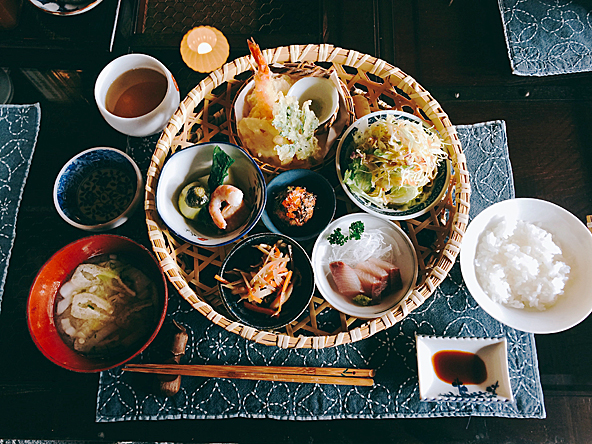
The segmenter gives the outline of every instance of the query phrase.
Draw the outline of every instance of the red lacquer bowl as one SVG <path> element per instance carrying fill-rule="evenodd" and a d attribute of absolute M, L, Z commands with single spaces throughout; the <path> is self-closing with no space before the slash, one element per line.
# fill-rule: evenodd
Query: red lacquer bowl
<path fill-rule="evenodd" d="M 125 237 L 107 234 L 86 237 L 69 244 L 54 254 L 39 271 L 31 287 L 27 307 L 27 318 L 29 331 L 33 340 L 41 352 L 50 360 L 61 367 L 78 372 L 98 372 L 118 366 L 128 361 L 143 351 L 151 343 L 158 333 L 164 321 L 167 309 L 168 295 L 166 279 L 156 260 L 147 248 Z M 124 254 L 128 257 L 134 257 L 132 265 L 145 273 L 157 285 L 159 305 L 158 309 L 159 319 L 155 320 L 153 332 L 147 340 L 128 350 L 125 354 L 101 359 L 87 357 L 74 351 L 65 344 L 58 333 L 54 319 L 54 307 L 57 293 L 62 283 L 67 280 L 78 265 L 95 256 L 114 253 Z"/>

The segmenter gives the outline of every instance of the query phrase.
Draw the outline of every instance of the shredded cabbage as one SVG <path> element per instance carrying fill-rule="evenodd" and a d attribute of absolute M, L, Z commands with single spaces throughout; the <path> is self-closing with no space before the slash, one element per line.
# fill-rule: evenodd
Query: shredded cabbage
<path fill-rule="evenodd" d="M 344 181 L 354 193 L 381 207 L 404 205 L 418 197 L 426 186 L 436 177 L 440 163 L 448 157 L 443 147 L 443 143 L 437 133 L 428 129 L 420 122 L 403 119 L 394 115 L 387 115 L 385 119 L 379 120 L 371 125 L 355 139 L 356 146 L 350 157 L 351 161 L 344 175 Z"/>

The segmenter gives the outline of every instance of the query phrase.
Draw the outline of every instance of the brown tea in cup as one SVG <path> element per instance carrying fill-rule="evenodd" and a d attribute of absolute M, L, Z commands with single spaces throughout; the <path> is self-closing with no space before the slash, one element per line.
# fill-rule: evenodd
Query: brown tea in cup
<path fill-rule="evenodd" d="M 167 92 L 168 81 L 164 74 L 149 68 L 137 68 L 125 72 L 118 76 L 108 88 L 105 100 L 105 108 L 111 113 L 119 117 L 130 118 L 138 117 L 147 114 L 156 108 L 163 100 Z"/>

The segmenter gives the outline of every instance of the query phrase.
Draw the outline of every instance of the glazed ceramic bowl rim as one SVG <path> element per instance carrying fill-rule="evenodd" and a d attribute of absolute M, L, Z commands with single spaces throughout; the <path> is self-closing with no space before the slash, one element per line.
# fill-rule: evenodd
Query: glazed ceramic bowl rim
<path fill-rule="evenodd" d="M 260 219 L 265 208 L 267 200 L 266 191 L 267 186 L 265 179 L 261 170 L 255 161 L 244 149 L 239 146 L 229 142 L 203 142 L 192 145 L 176 151 L 166 160 L 162 168 L 159 176 L 155 194 L 155 204 L 157 212 L 165 225 L 180 239 L 192 245 L 210 247 L 217 247 L 229 244 L 243 237 L 250 232 Z M 254 166 L 262 186 L 263 201 L 258 211 L 256 216 L 251 223 L 245 226 L 242 230 L 237 232 L 237 235 L 228 240 L 213 244 L 203 244 L 198 242 L 183 235 L 168 222 L 161 212 L 159 204 L 159 195 L 162 199 L 162 195 L 157 192 L 159 188 L 158 184 L 170 166 L 170 160 L 178 154 L 185 152 L 189 150 L 193 150 L 206 145 L 226 145 L 240 151 L 250 163 Z"/>
<path fill-rule="evenodd" d="M 58 213 L 64 221 L 77 228 L 88 231 L 98 231 L 111 229 L 119 226 L 126 222 L 129 217 L 133 212 L 138 204 L 142 195 L 143 189 L 143 179 L 140 171 L 134 160 L 126 153 L 118 149 L 110 147 L 92 147 L 79 153 L 67 161 L 60 170 L 54 182 L 53 193 L 53 197 L 54 205 Z M 60 180 L 68 168 L 82 157 L 94 151 L 110 151 L 120 155 L 130 163 L 136 174 L 136 190 L 133 199 L 126 209 L 119 215 L 115 218 L 109 221 L 103 223 L 91 225 L 87 225 L 79 223 L 69 218 L 60 206 L 58 199 L 58 189 Z"/>
<path fill-rule="evenodd" d="M 303 308 L 293 317 L 285 323 L 280 322 L 271 326 L 257 326 L 252 322 L 236 315 L 235 311 L 230 308 L 225 296 L 225 292 L 223 291 L 221 282 L 218 281 L 218 288 L 220 296 L 224 306 L 228 312 L 240 322 L 250 327 L 265 330 L 271 330 L 280 328 L 292 322 L 300 317 L 308 307 L 316 291 L 316 284 L 314 276 L 314 271 L 310 257 L 304 248 L 292 238 L 283 234 L 279 233 L 264 232 L 250 235 L 237 244 L 233 248 L 228 254 L 221 265 L 219 273 L 223 276 L 223 270 L 225 270 L 229 260 L 242 248 L 244 248 L 244 244 L 260 237 L 269 236 L 275 236 L 293 245 L 306 257 L 311 276 L 311 290 L 310 294 L 306 299 L 306 304 L 303 304 Z"/>
<path fill-rule="evenodd" d="M 305 236 L 294 236 L 288 235 L 280 230 L 276 224 L 272 220 L 267 210 L 267 203 L 269 200 L 268 198 L 262 214 L 261 219 L 264 225 L 272 232 L 276 234 L 282 234 L 287 236 L 296 241 L 304 241 L 312 239 L 320 234 L 332 220 L 335 214 L 336 208 L 336 199 L 335 192 L 333 187 L 327 178 L 318 172 L 306 169 L 294 169 L 292 170 L 283 171 L 272 179 L 267 186 L 268 193 L 275 181 L 279 179 L 282 175 L 295 174 L 299 174 L 298 178 L 293 181 L 296 182 L 301 178 L 310 177 L 311 176 L 321 181 L 325 185 L 331 188 L 332 192 L 328 200 L 331 201 L 333 209 L 331 216 L 327 222 L 327 224 L 310 234 Z"/>
<path fill-rule="evenodd" d="M 336 152 L 335 161 L 337 176 L 342 187 L 345 193 L 356 206 L 368 213 L 387 220 L 406 220 L 418 217 L 426 213 L 441 201 L 445 195 L 451 179 L 451 163 L 449 158 L 438 167 L 438 175 L 440 175 L 440 169 L 445 168 L 444 174 L 445 176 L 441 189 L 432 191 L 429 196 L 435 195 L 433 200 L 423 208 L 413 213 L 407 213 L 409 210 L 404 211 L 386 208 L 380 212 L 374 209 L 369 201 L 355 195 L 344 181 L 340 159 L 342 149 L 344 144 L 350 133 L 359 127 L 362 123 L 375 116 L 388 115 L 392 115 L 421 123 L 427 128 L 437 133 L 436 129 L 417 116 L 403 111 L 393 110 L 379 110 L 363 116 L 357 119 L 347 129 L 339 141 Z"/>
<path fill-rule="evenodd" d="M 27 327 L 29 334 L 39 351 L 49 360 L 53 363 L 65 369 L 79 373 L 96 373 L 117 367 L 132 359 L 142 353 L 154 340 L 160 331 L 165 320 L 168 306 L 168 286 L 166 277 L 160 265 L 149 249 L 132 239 L 124 236 L 104 233 L 102 234 L 96 234 L 80 238 L 67 244 L 52 254 L 38 270 L 29 289 L 27 300 Z M 81 369 L 70 366 L 58 360 L 43 347 L 39 341 L 31 322 L 29 314 L 29 309 L 32 291 L 45 268 L 61 254 L 68 249 L 97 237 L 108 237 L 132 244 L 139 248 L 149 256 L 160 273 L 160 281 L 154 283 L 158 287 L 162 284 L 163 292 L 162 311 L 152 333 L 140 348 L 129 356 L 114 363 L 95 369 Z M 55 298 L 59 289 L 55 289 L 53 301 L 55 305 Z M 50 319 L 54 319 L 53 312 Z"/>
<path fill-rule="evenodd" d="M 80 3 L 83 4 L 87 3 L 84 7 L 78 8 L 71 11 L 62 12 L 58 11 L 52 11 L 46 8 L 39 4 L 40 2 L 30 0 L 30 3 L 37 8 L 49 14 L 59 16 L 72 16 L 81 14 L 87 12 L 91 10 L 100 4 L 104 0 L 92 0 Z M 69 2 L 65 1 L 60 3 L 67 4 Z M 57 1 L 54 3 L 58 3 Z"/>

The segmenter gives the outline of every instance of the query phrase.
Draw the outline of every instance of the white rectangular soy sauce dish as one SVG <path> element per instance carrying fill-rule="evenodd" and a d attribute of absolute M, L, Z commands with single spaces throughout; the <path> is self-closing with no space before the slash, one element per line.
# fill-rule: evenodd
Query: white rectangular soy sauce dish
<path fill-rule="evenodd" d="M 417 335 L 416 339 L 420 401 L 429 401 L 498 402 L 513 402 L 514 399 L 510 384 L 507 354 L 507 342 L 505 338 L 453 338 Z M 467 368 L 450 368 L 455 362 L 457 364 L 472 357 L 482 369 L 483 363 L 487 376 L 483 374 L 472 382 L 466 383 L 456 376 L 451 382 L 446 382 L 437 375 L 445 373 L 454 374 L 466 374 Z M 449 368 L 445 369 L 440 367 L 436 370 L 433 358 L 439 352 L 454 352 L 438 355 L 448 359 Z M 477 358 L 467 354 L 475 354 Z M 461 357 L 460 361 L 454 357 Z"/>

